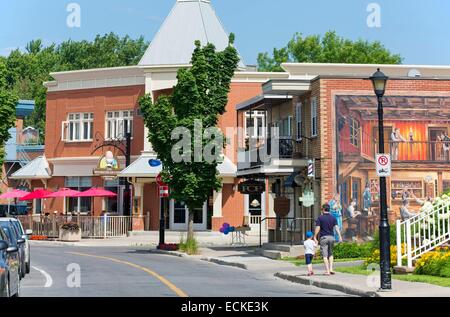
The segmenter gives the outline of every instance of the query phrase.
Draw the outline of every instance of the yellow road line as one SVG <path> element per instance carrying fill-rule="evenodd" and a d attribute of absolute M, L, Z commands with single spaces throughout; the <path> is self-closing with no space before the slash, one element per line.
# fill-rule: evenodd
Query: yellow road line
<path fill-rule="evenodd" d="M 149 269 L 139 265 L 129 262 L 109 257 L 92 255 L 88 254 L 81 253 L 75 252 L 66 252 L 69 254 L 95 258 L 107 260 L 118 263 L 127 265 L 141 270 L 156 278 L 165 285 L 177 295 L 177 296 L 182 297 L 188 297 L 188 295 L 168 280 L 162 276 L 153 271 L 149 270 Z"/>

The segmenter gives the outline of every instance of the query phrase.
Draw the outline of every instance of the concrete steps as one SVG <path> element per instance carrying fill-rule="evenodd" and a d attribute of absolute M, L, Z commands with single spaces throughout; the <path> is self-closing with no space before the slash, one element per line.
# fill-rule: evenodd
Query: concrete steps
<path fill-rule="evenodd" d="M 294 245 L 292 246 L 289 244 L 265 243 L 260 251 L 260 255 L 272 259 L 278 260 L 285 257 L 296 257 L 304 255 L 304 247 L 301 245 Z"/>

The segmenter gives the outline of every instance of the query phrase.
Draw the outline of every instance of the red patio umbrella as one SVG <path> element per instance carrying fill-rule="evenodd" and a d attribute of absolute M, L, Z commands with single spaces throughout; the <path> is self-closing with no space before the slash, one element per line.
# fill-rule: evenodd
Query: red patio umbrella
<path fill-rule="evenodd" d="M 52 194 L 52 192 L 44 189 L 38 189 L 24 196 L 19 199 L 21 201 L 26 201 L 38 199 L 42 199 L 51 194 Z"/>
<path fill-rule="evenodd" d="M 21 198 L 29 194 L 28 192 L 16 189 L 13 190 L 8 192 L 7 192 L 1 195 L 0 194 L 0 199 L 8 199 L 8 214 L 10 214 L 10 207 L 11 199 Z"/>
<path fill-rule="evenodd" d="M 65 215 L 66 213 L 66 198 L 69 197 L 76 197 L 74 196 L 81 193 L 78 191 L 67 188 L 61 188 L 61 189 L 46 196 L 45 198 L 64 198 L 63 211 Z"/>
<path fill-rule="evenodd" d="M 117 195 L 116 193 L 106 190 L 103 188 L 92 188 L 90 189 L 75 195 L 75 196 L 72 197 L 116 197 Z"/>
<path fill-rule="evenodd" d="M 113 192 L 106 190 L 103 188 L 92 188 L 90 189 L 85 191 L 74 196 L 75 197 L 117 197 L 117 194 Z M 92 215 L 93 213 L 93 207 L 92 209 Z"/>

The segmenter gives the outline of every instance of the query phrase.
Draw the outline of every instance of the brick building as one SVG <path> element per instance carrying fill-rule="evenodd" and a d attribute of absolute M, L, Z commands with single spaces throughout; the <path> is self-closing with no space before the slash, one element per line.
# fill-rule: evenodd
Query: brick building
<path fill-rule="evenodd" d="M 240 150 L 241 159 L 238 165 L 238 176 L 252 179 L 266 179 L 268 187 L 265 196 L 268 214 L 272 212 L 276 197 L 280 196 L 287 197 L 290 202 L 290 218 L 315 218 L 320 210 L 320 205 L 331 200 L 334 194 L 339 194 L 345 212 L 351 201 L 355 200 L 358 209 L 369 218 L 379 216 L 378 178 L 375 171 L 375 155 L 378 151 L 378 134 L 377 101 L 369 78 L 378 65 L 312 64 L 283 64 L 290 79 L 271 80 L 263 84 L 263 94 L 237 105 L 237 110 L 245 115 L 240 125 L 246 126 L 254 121 L 251 117 L 259 116 L 264 118 L 266 128 L 253 135 L 258 141 L 256 147 L 245 147 Z M 385 145 L 393 160 L 393 173 L 388 182 L 389 207 L 391 221 L 399 217 L 400 206 L 404 200 L 409 200 L 411 210 L 418 210 L 425 199 L 435 197 L 450 188 L 449 134 L 450 124 L 450 67 L 398 65 L 382 65 L 382 71 L 390 77 L 384 101 L 385 117 Z M 315 199 L 313 207 L 304 207 L 300 200 L 309 190 L 313 191 Z M 266 150 L 264 145 L 271 143 L 271 127 L 279 128 L 276 144 L 271 144 L 272 152 Z M 307 167 L 310 160 L 315 161 L 315 179 L 307 178 Z M 268 154 L 265 161 L 251 153 L 263 148 Z M 304 231 L 311 228 L 311 222 L 300 221 Z"/>

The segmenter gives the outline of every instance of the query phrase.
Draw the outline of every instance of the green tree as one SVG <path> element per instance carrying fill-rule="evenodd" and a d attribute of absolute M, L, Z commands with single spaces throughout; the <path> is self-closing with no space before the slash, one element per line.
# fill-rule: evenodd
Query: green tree
<path fill-rule="evenodd" d="M 199 40 L 195 44 L 196 48 L 193 52 L 190 69 L 179 69 L 177 76 L 178 82 L 173 91 L 173 95 L 159 97 L 154 104 L 150 95 L 146 95 L 140 99 L 140 106 L 143 113 L 145 124 L 149 131 L 149 140 L 163 165 L 163 178 L 169 185 L 171 189 L 171 197 L 179 201 L 184 201 L 189 210 L 188 240 L 193 240 L 193 211 L 202 207 L 212 190 L 219 190 L 221 186 L 221 180 L 216 169 L 222 156 L 223 136 L 217 126 L 219 116 L 225 112 L 231 80 L 239 62 L 239 56 L 233 45 L 235 36 L 231 34 L 229 41 L 229 45 L 223 52 L 216 52 L 214 45 L 209 44 L 202 48 Z M 180 148 L 177 140 L 172 139 L 172 133 L 177 128 L 189 133 L 189 148 Z M 215 159 L 205 161 L 199 156 L 212 143 L 216 145 L 210 153 Z M 206 131 L 211 128 L 216 129 L 215 136 L 210 138 L 204 137 Z M 174 159 L 172 153 L 181 155 L 185 160 L 179 161 Z M 202 146 L 198 152 L 198 145 Z M 196 134 L 195 129 L 201 133 Z"/>
<path fill-rule="evenodd" d="M 15 126 L 15 110 L 18 99 L 15 95 L 8 90 L 6 76 L 7 78 L 7 72 L 5 64 L 3 60 L 0 60 L 0 118 L 2 118 L 0 125 L 0 165 L 3 165 L 5 150 L 4 152 L 5 143 L 10 137 L 9 129 Z"/>
<path fill-rule="evenodd" d="M 26 124 L 40 129 L 42 138 L 44 137 L 45 121 L 46 90 L 43 86 L 43 82 L 52 80 L 50 73 L 53 72 L 86 69 L 97 68 L 136 65 L 144 53 L 148 45 L 144 38 L 132 39 L 128 36 L 120 37 L 113 33 L 102 35 L 97 35 L 93 41 L 76 41 L 68 40 L 58 45 L 54 44 L 44 47 L 42 40 L 33 40 L 27 44 L 25 52 L 18 50 L 12 51 L 7 58 L 3 58 L 7 68 L 5 80 L 7 84 L 7 88 L 22 99 L 28 99 L 35 100 L 36 104 L 35 110 L 31 116 L 27 119 Z"/>
<path fill-rule="evenodd" d="M 282 71 L 281 64 L 287 62 L 314 63 L 339 63 L 362 64 L 400 64 L 402 60 L 401 56 L 397 54 L 393 54 L 388 50 L 378 41 L 372 42 L 360 39 L 356 41 L 345 39 L 337 35 L 336 32 L 328 32 L 322 37 L 315 35 L 304 37 L 300 33 L 296 33 L 289 42 L 286 47 L 279 49 L 274 49 L 272 56 L 267 53 L 260 53 L 258 57 L 258 67 L 259 71 L 273 71 L 277 72 Z"/>

